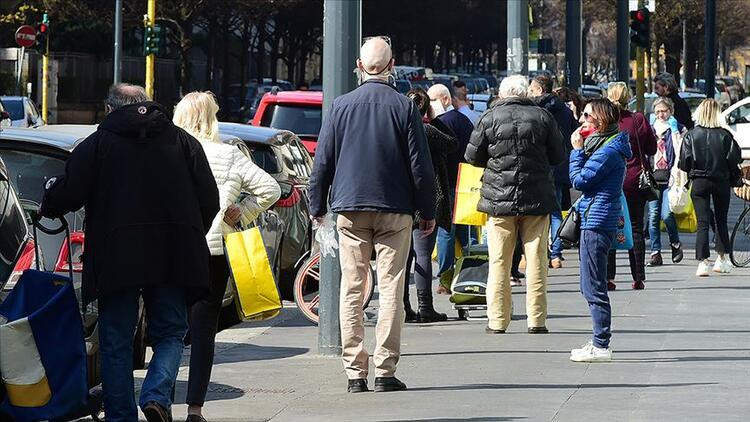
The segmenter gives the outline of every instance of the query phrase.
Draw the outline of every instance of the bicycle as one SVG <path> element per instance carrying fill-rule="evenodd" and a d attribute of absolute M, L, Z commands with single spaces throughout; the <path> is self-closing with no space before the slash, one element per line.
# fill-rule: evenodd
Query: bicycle
<path fill-rule="evenodd" d="M 319 288 L 320 278 L 320 252 L 315 252 L 310 255 L 300 267 L 294 281 L 293 290 L 294 299 L 295 303 L 305 318 L 317 325 L 319 321 L 318 311 L 320 302 Z M 375 273 L 371 266 L 369 275 L 365 281 L 365 295 L 363 303 L 363 309 L 367 308 L 374 294 L 375 282 L 376 278 Z"/>
<path fill-rule="evenodd" d="M 745 201 L 745 207 L 733 229 L 730 239 L 730 260 L 735 267 L 744 267 L 750 264 L 750 167 L 743 168 L 743 180 L 745 185 L 738 188 L 734 188 L 734 194 Z"/>

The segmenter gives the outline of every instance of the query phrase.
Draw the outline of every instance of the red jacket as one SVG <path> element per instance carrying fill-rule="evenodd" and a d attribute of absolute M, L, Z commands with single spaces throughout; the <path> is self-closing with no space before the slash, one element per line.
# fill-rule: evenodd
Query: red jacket
<path fill-rule="evenodd" d="M 623 188 L 626 197 L 634 199 L 642 195 L 638 187 L 639 177 L 642 171 L 641 162 L 646 168 L 650 168 L 648 157 L 654 155 L 657 149 L 657 140 L 650 125 L 642 113 L 635 113 L 625 110 L 621 110 L 621 116 L 619 126 L 620 130 L 628 134 L 633 155 L 626 163 L 626 173 Z"/>

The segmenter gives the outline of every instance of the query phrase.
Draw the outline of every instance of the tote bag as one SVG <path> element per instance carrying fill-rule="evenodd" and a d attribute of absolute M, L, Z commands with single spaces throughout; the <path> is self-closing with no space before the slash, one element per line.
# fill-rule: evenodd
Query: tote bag
<path fill-rule="evenodd" d="M 225 239 L 225 253 L 232 277 L 236 304 L 238 315 L 242 321 L 270 319 L 278 315 L 282 309 L 282 305 L 274 274 L 259 228 L 255 226 L 248 229 L 228 234 Z"/>
<path fill-rule="evenodd" d="M 613 244 L 613 249 L 618 250 L 628 250 L 633 248 L 633 237 L 631 221 L 629 215 L 629 211 L 626 199 L 622 193 L 620 199 L 622 213 L 618 219 L 618 224 L 616 232 L 615 240 Z"/>
<path fill-rule="evenodd" d="M 482 226 L 487 222 L 488 214 L 476 210 L 480 198 L 480 193 L 482 185 L 483 168 L 475 167 L 466 163 L 460 163 L 457 181 L 454 209 L 454 223 L 475 226 Z"/>

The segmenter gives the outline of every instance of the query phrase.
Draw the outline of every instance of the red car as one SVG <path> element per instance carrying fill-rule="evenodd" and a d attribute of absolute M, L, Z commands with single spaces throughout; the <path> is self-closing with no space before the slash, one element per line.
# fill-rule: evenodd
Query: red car
<path fill-rule="evenodd" d="M 323 95 L 320 91 L 272 91 L 263 95 L 251 124 L 255 126 L 262 126 L 291 131 L 299 137 L 310 154 L 314 155 L 321 126 Z"/>

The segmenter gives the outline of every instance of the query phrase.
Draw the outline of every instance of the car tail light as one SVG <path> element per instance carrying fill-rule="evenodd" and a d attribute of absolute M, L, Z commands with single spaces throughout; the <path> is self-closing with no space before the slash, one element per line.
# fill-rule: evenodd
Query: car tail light
<path fill-rule="evenodd" d="M 73 272 L 82 272 L 83 268 L 83 263 L 82 261 L 84 249 L 84 242 L 85 236 L 83 232 L 71 232 L 70 244 L 72 248 L 72 260 L 73 258 L 72 268 Z M 70 264 L 68 250 L 69 246 L 67 242 L 63 242 L 60 250 L 55 268 L 55 272 L 65 272 L 69 271 Z"/>
<path fill-rule="evenodd" d="M 300 201 L 301 197 L 301 193 L 297 187 L 292 187 L 289 195 L 277 201 L 275 205 L 278 207 L 292 207 Z"/>
<path fill-rule="evenodd" d="M 34 239 L 29 239 L 26 243 L 19 259 L 16 264 L 6 285 L 5 284 L 4 290 L 12 290 L 12 289 L 20 278 L 24 271 L 35 267 L 36 263 L 35 243 Z"/>

